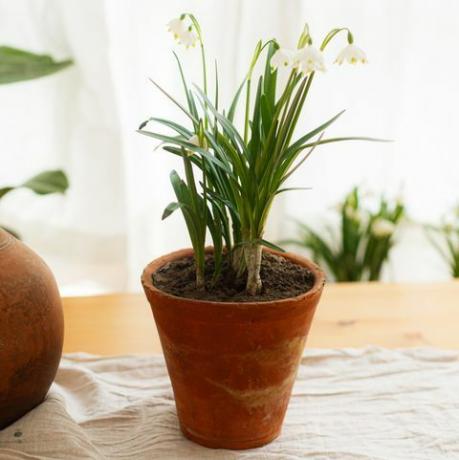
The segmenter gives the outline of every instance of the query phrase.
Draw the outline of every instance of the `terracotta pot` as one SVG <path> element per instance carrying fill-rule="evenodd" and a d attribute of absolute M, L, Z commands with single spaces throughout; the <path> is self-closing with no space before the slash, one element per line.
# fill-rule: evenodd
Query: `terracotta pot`
<path fill-rule="evenodd" d="M 55 376 L 61 356 L 63 341 L 63 315 L 60 297 L 54 278 L 48 267 L 35 253 L 22 243 L 4 231 L 0 229 L 0 429 L 10 424 L 43 401 Z"/>
<path fill-rule="evenodd" d="M 206 447 L 236 449 L 253 448 L 270 442 L 279 435 L 302 353 L 314 313 L 322 292 L 325 278 L 322 271 L 306 259 L 290 254 L 281 254 L 291 261 L 307 267 L 314 273 L 315 283 L 311 290 L 297 297 L 275 301 L 246 303 L 203 301 L 175 297 L 155 288 L 152 283 L 152 274 L 163 265 L 175 259 L 192 255 L 192 250 L 181 250 L 157 259 L 145 268 L 142 278 L 142 283 L 154 315 L 173 388 L 180 425 L 186 437 Z"/>

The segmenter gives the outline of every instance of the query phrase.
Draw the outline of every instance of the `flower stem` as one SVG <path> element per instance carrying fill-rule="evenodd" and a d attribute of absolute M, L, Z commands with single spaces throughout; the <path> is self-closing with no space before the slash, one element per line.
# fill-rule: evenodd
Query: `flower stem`
<path fill-rule="evenodd" d="M 246 99 L 245 110 L 244 134 L 244 143 L 246 143 L 247 145 L 248 137 L 249 120 L 250 102 L 251 82 L 251 78 L 248 78 L 247 81 Z"/>
<path fill-rule="evenodd" d="M 201 55 L 202 60 L 203 82 L 204 95 L 208 96 L 207 79 L 207 72 L 206 59 L 204 45 L 201 36 L 199 37 L 200 41 Z M 206 109 L 204 115 L 204 127 L 207 131 L 208 124 L 207 105 L 207 104 L 208 103 L 205 103 L 205 107 Z"/>

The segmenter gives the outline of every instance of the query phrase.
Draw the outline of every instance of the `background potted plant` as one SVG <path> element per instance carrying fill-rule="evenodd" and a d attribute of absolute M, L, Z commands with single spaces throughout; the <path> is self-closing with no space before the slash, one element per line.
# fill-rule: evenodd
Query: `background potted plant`
<path fill-rule="evenodd" d="M 279 434 L 299 362 L 315 309 L 323 289 L 324 275 L 313 263 L 292 254 L 282 254 L 279 248 L 264 239 L 264 231 L 272 203 L 276 196 L 289 190 L 285 182 L 319 145 L 353 139 L 369 139 L 357 137 L 325 138 L 324 132 L 343 112 L 313 129 L 294 138 L 294 132 L 316 72 L 325 70 L 324 51 L 331 40 L 340 33 L 346 33 L 348 43 L 338 57 L 337 62 L 366 62 L 365 54 L 353 44 L 353 36 L 347 28 L 332 29 L 317 48 L 306 25 L 294 50 L 280 48 L 276 40 L 257 43 L 248 70 L 229 107 L 220 108 L 218 71 L 216 67 L 212 97 L 208 82 L 206 55 L 199 23 L 192 14 L 184 14 L 169 23 L 169 28 L 179 42 L 188 48 L 198 45 L 201 53 L 203 73 L 202 87 L 189 85 L 177 55 L 178 70 L 183 84 L 186 104 L 179 102 L 157 83 L 152 82 L 187 116 L 188 126 L 154 116 L 140 125 L 139 133 L 160 140 L 164 150 L 182 158 L 185 178 L 173 170 L 170 178 L 177 199 L 165 208 L 163 219 L 180 208 L 186 222 L 193 250 L 183 250 L 161 257 L 146 267 L 142 277 L 142 282 L 154 314 L 173 387 L 181 429 L 187 437 L 207 446 L 239 449 L 258 446 L 269 442 Z M 245 99 L 243 105 L 244 122 L 239 130 L 234 123 L 240 98 Z M 170 134 L 147 130 L 146 125 L 155 123 L 171 130 Z M 255 68 L 263 55 L 265 62 L 261 74 L 255 78 Z M 213 247 L 206 249 L 206 231 L 211 235 Z M 286 72 L 286 84 L 277 81 L 279 72 Z"/>
<path fill-rule="evenodd" d="M 459 278 L 459 206 L 448 215 L 444 217 L 442 225 L 427 225 L 426 227 L 427 235 L 431 243 L 448 265 L 452 278 Z"/>
<path fill-rule="evenodd" d="M 336 229 L 328 225 L 319 230 L 315 230 L 305 223 L 298 222 L 298 235 L 296 239 L 285 240 L 283 244 L 290 244 L 307 249 L 311 252 L 313 261 L 325 267 L 334 280 L 340 282 L 371 281 L 380 280 L 383 267 L 389 258 L 390 252 L 395 243 L 395 233 L 405 214 L 404 204 L 398 199 L 392 202 L 381 196 L 376 210 L 372 210 L 365 204 L 358 187 L 354 187 L 346 196 L 343 202 L 338 207 L 340 226 Z"/>
<path fill-rule="evenodd" d="M 58 367 L 62 351 L 64 329 L 62 308 L 59 292 L 53 275 L 41 258 L 11 234 L 18 235 L 9 228 L 7 233 L 0 225 L 0 421 L 0 429 L 17 419 L 43 401 L 54 378 Z M 53 73 L 69 66 L 72 60 L 57 62 L 48 55 L 40 55 L 9 47 L 0 47 L 0 85 L 38 78 Z M 17 188 L 27 188 L 40 195 L 52 193 L 64 193 L 68 187 L 67 176 L 59 170 L 41 172 L 18 186 L 8 186 L 0 187 L 0 199 Z"/>

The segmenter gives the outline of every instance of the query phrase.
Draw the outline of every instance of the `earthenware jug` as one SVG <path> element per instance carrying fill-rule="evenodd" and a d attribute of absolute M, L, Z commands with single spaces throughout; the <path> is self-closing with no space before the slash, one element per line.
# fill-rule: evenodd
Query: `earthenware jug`
<path fill-rule="evenodd" d="M 62 351 L 64 327 L 61 301 L 56 283 L 52 273 L 43 260 L 24 244 L 0 228 L 0 430 L 16 420 L 43 401 L 56 374 Z"/>

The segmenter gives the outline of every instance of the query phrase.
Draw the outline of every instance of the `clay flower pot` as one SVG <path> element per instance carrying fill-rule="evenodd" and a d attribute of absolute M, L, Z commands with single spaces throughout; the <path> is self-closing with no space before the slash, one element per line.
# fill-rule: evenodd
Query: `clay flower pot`
<path fill-rule="evenodd" d="M 60 297 L 54 278 L 48 267 L 35 253 L 22 243 L 4 231 L 0 229 L 0 429 L 10 424 L 43 401 L 55 376 L 61 356 L 63 341 L 63 315 Z"/>
<path fill-rule="evenodd" d="M 315 281 L 311 290 L 297 297 L 275 301 L 245 303 L 204 301 L 176 297 L 159 290 L 152 284 L 152 274 L 163 265 L 175 259 L 192 255 L 192 250 L 181 250 L 159 258 L 145 268 L 142 278 L 142 284 L 151 306 L 160 337 L 174 393 L 180 426 L 186 437 L 202 445 L 215 448 L 243 449 L 256 447 L 270 442 L 279 435 L 291 392 L 312 319 L 324 285 L 324 274 L 314 264 L 303 258 L 289 254 L 281 254 L 291 261 L 309 268 L 314 273 Z"/>

